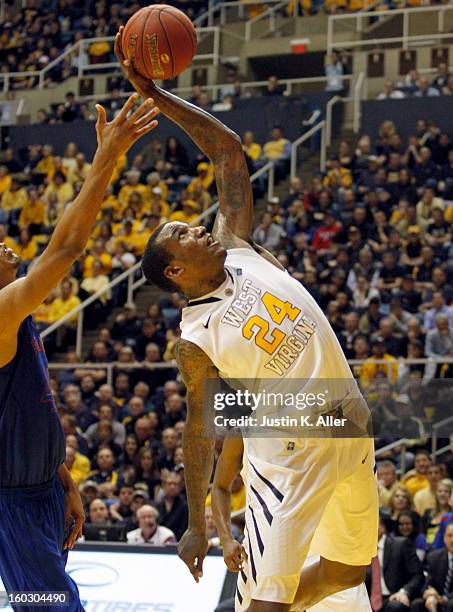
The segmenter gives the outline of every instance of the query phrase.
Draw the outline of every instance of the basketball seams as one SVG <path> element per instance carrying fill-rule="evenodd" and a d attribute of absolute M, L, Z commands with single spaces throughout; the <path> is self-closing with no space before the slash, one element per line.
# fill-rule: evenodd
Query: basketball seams
<path fill-rule="evenodd" d="M 123 37 L 123 44 L 126 57 L 131 60 L 131 55 L 135 57 L 134 66 L 139 73 L 148 78 L 173 78 L 181 73 L 189 64 L 195 53 L 197 45 L 195 30 L 190 20 L 184 13 L 177 15 L 180 11 L 171 6 L 162 4 L 154 4 L 138 11 L 128 20 Z M 168 53 L 163 66 L 161 63 L 161 57 L 163 53 Z M 190 42 L 184 39 L 184 33 L 190 38 Z M 174 21 L 166 19 L 166 15 L 173 17 Z M 161 76 L 155 75 L 154 67 L 157 71 Z"/>
<path fill-rule="evenodd" d="M 188 35 L 190 40 L 191 40 L 193 52 L 192 50 L 192 56 L 194 56 L 196 52 L 196 35 L 192 29 L 191 31 L 185 21 L 181 19 L 171 10 L 166 10 L 164 7 L 161 11 L 175 19 L 184 29 Z M 174 7 L 165 7 L 171 9 Z"/>
<path fill-rule="evenodd" d="M 158 19 L 163 33 L 164 33 L 167 44 L 168 49 L 169 51 L 171 63 L 171 74 L 170 78 L 174 78 L 175 66 L 173 56 L 173 50 L 168 36 L 166 30 L 165 26 L 161 18 L 161 14 L 163 13 L 167 14 L 164 8 L 159 10 L 158 15 Z"/>
<path fill-rule="evenodd" d="M 146 50 L 146 38 L 147 24 L 149 19 L 152 15 L 153 10 L 149 10 L 147 14 L 146 18 L 143 23 L 143 26 L 141 32 L 141 43 L 142 49 L 141 53 L 142 57 L 142 62 L 145 73 L 149 73 L 148 72 L 145 59 L 146 55 L 145 56 Z M 149 76 L 148 74 L 146 75 Z"/>

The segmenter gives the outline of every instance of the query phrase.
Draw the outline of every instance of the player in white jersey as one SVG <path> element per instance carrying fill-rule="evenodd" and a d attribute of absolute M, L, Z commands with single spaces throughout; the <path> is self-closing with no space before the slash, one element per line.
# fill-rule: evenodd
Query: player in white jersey
<path fill-rule="evenodd" d="M 240 612 L 248 609 L 255 589 L 253 575 L 257 570 L 255 560 L 252 564 L 253 551 L 249 536 L 250 531 L 262 534 L 262 546 L 266 547 L 274 536 L 272 530 L 267 528 L 266 521 L 271 518 L 269 507 L 255 488 L 256 485 L 266 499 L 270 496 L 256 483 L 251 484 L 246 467 L 248 459 L 243 453 L 243 441 L 239 438 L 228 438 L 224 441 L 221 454 L 217 463 L 212 492 L 212 507 L 219 537 L 222 545 L 225 562 L 229 570 L 238 573 L 238 581 L 235 598 L 235 611 Z M 347 589 L 327 597 L 306 612 L 372 612 L 365 584 Z M 243 547 L 232 536 L 230 515 L 231 499 L 231 486 L 242 464 L 241 474 L 246 483 L 247 493 L 246 529 Z M 319 546 L 318 540 L 322 533 L 323 526 L 321 522 L 314 536 L 311 545 L 311 552 Z M 319 562 L 319 558 L 311 553 L 303 565 L 307 569 Z M 297 539 L 305 536 L 294 529 L 291 551 L 297 549 Z M 263 522 L 261 513 L 256 511 L 256 499 L 265 511 L 266 520 Z M 290 609 L 296 612 L 303 612 L 304 607 L 295 606 Z M 337 530 L 328 534 L 335 542 L 337 535 Z M 262 565 L 262 557 L 258 558 L 258 565 Z"/>
<path fill-rule="evenodd" d="M 214 442 L 214 408 L 212 399 L 205 401 L 205 382 L 222 378 L 255 380 L 266 379 L 282 386 L 293 380 L 326 380 L 333 376 L 347 382 L 352 376 L 339 344 L 322 311 L 304 288 L 288 275 L 273 256 L 253 243 L 253 197 L 240 138 L 208 113 L 159 88 L 151 81 L 140 76 L 122 54 L 121 29 L 115 40 L 116 53 L 129 79 L 140 94 L 154 99 L 161 112 L 181 127 L 214 165 L 219 207 L 212 235 L 203 226 L 192 227 L 180 222 L 164 223 L 153 233 L 145 249 L 142 266 L 146 278 L 164 290 L 181 292 L 190 299 L 183 314 L 182 333 L 177 356 L 180 371 L 187 388 L 188 413 L 184 436 L 185 478 L 189 505 L 189 526 L 179 545 L 179 553 L 197 582 L 202 574 L 202 563 L 207 551 L 204 511 L 206 495 L 213 466 Z M 351 440 L 319 440 L 294 436 L 287 428 L 283 437 L 263 440 L 247 438 L 246 449 L 250 477 L 259 479 L 261 490 L 268 486 L 266 506 L 274 518 L 266 536 L 267 548 L 263 550 L 253 526 L 248 529 L 254 557 L 253 588 L 249 612 L 284 612 L 295 602 L 308 608 L 330 594 L 361 583 L 366 567 L 376 553 L 377 513 L 377 491 L 373 473 L 374 457 L 372 440 L 367 438 Z M 320 561 L 300 575 L 311 541 L 318 528 L 326 537 L 318 538 Z M 354 402 L 338 394 L 328 407 L 354 410 Z M 254 506 L 262 521 L 268 522 L 265 507 Z M 331 527 L 338 536 L 334 547 L 326 536 Z M 360 403 L 354 422 L 360 427 L 361 412 Z"/>

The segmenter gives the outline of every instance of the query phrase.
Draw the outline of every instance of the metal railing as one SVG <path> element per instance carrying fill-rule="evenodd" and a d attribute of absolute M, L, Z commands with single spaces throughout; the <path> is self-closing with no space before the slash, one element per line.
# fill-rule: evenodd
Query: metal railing
<path fill-rule="evenodd" d="M 326 121 L 324 120 L 314 126 L 302 135 L 291 144 L 290 173 L 291 178 L 295 178 L 297 175 L 297 164 L 298 150 L 301 145 L 319 132 L 321 136 L 320 151 L 320 170 L 324 172 L 326 161 Z"/>
<path fill-rule="evenodd" d="M 446 425 L 451 424 L 453 425 L 453 416 L 445 419 L 433 425 L 432 444 L 432 457 L 435 462 L 436 457 L 443 453 L 447 451 L 449 447 L 444 447 L 439 449 L 437 448 L 438 440 L 441 435 L 439 435 L 439 431 Z M 452 431 L 453 434 L 453 428 Z"/>
<path fill-rule="evenodd" d="M 284 96 L 291 96 L 296 86 L 323 84 L 327 83 L 328 77 L 323 76 L 317 77 L 307 77 L 279 80 L 279 84 L 285 87 Z M 268 85 L 268 81 L 249 81 L 241 83 L 242 90 L 245 98 L 257 95 Z M 218 99 L 219 93 L 222 89 L 231 87 L 231 83 L 222 83 L 202 86 L 202 90 L 210 94 L 212 100 Z M 90 101 L 95 100 L 100 102 L 111 97 L 110 93 L 101 94 L 82 96 L 77 97 L 79 101 Z M 193 87 L 180 87 L 169 90 L 173 93 L 183 98 L 188 94 L 193 95 Z M 354 78 L 353 75 L 344 75 L 337 78 L 346 82 L 352 82 Z M 129 96 L 131 92 L 122 92 L 118 95 L 125 98 Z"/>
<path fill-rule="evenodd" d="M 375 451 L 375 455 L 376 459 L 385 458 L 388 452 L 396 449 L 400 450 L 400 470 L 401 474 L 404 474 L 406 470 L 406 451 L 409 440 L 405 438 L 395 441 Z"/>
<path fill-rule="evenodd" d="M 326 104 L 326 146 L 330 147 L 332 143 L 333 121 L 333 107 L 338 103 L 348 103 L 353 102 L 353 129 L 354 133 L 359 133 L 361 122 L 361 102 L 363 98 L 363 90 L 366 83 L 366 78 L 365 73 L 360 72 L 354 84 L 352 96 L 344 97 L 337 95 L 333 96 Z"/>
<path fill-rule="evenodd" d="M 108 53 L 110 56 L 113 51 L 112 43 L 115 37 L 111 37 L 85 38 L 70 46 L 57 58 L 40 70 L 35 71 L 4 73 L 0 73 L 0 80 L 3 84 L 2 89 L 3 93 L 7 92 L 10 88 L 11 81 L 17 78 L 27 79 L 33 77 L 37 77 L 38 81 L 37 87 L 42 90 L 45 86 L 46 78 L 49 72 L 57 66 L 68 61 L 77 72 L 76 76 L 80 80 L 87 77 L 87 73 L 93 73 L 110 69 L 116 71 L 120 69 L 117 60 L 100 63 L 90 64 L 88 60 L 88 48 L 94 43 L 107 42 L 110 46 Z M 212 53 L 196 54 L 193 61 L 205 61 L 213 64 L 217 66 L 220 60 L 220 28 L 216 27 L 196 28 L 198 38 L 208 35 L 212 35 Z M 74 58 L 77 58 L 77 63 L 72 63 Z"/>
<path fill-rule="evenodd" d="M 248 20 L 245 25 L 245 39 L 247 42 L 251 40 L 253 33 L 253 26 L 258 23 L 260 23 L 265 20 L 268 20 L 268 31 L 263 33 L 265 35 L 276 31 L 276 20 L 277 12 L 282 10 L 289 3 L 288 0 L 282 0 L 282 1 L 253 18 Z M 294 12 L 293 16 L 297 15 L 298 7 L 298 0 L 294 0 Z"/>
<path fill-rule="evenodd" d="M 395 43 L 401 44 L 402 49 L 408 49 L 411 43 L 418 44 L 424 43 L 434 44 L 447 39 L 453 39 L 453 33 L 445 31 L 445 13 L 453 10 L 453 4 L 433 6 L 396 9 L 377 11 L 362 11 L 355 13 L 332 15 L 328 17 L 327 50 L 330 55 L 334 48 L 340 49 L 371 48 L 381 48 L 388 44 L 395 45 Z M 399 15 L 403 16 L 400 36 L 376 38 L 368 37 L 366 39 L 361 37 L 363 29 L 363 20 L 367 18 L 375 20 L 390 19 Z M 411 17 L 415 15 L 433 13 L 437 14 L 437 23 L 435 28 L 427 29 L 421 34 L 411 34 Z M 352 32 L 356 36 L 348 40 L 344 40 L 344 30 Z M 336 25 L 344 26 L 338 32 L 334 31 Z M 342 35 L 336 39 L 337 33 Z"/>
<path fill-rule="evenodd" d="M 106 383 L 113 386 L 113 374 L 115 370 L 119 370 L 150 369 L 154 370 L 163 369 L 174 369 L 178 367 L 176 360 L 171 360 L 173 361 L 152 363 L 148 362 L 134 362 L 130 363 L 114 362 L 84 362 L 71 364 L 65 363 L 51 362 L 47 365 L 50 371 L 69 370 L 106 370 Z"/>
<path fill-rule="evenodd" d="M 258 3 L 257 0 L 241 0 L 218 2 L 210 0 L 208 10 L 194 20 L 194 25 L 198 27 L 219 25 L 224 26 L 229 22 L 228 18 L 229 14 L 239 18 L 242 21 L 246 19 L 246 11 L 249 7 L 258 5 L 270 5 L 281 4 L 281 0 L 260 0 Z M 286 0 L 285 4 L 288 4 L 290 0 Z"/>
<path fill-rule="evenodd" d="M 132 303 L 134 291 L 144 284 L 146 280 L 143 275 L 137 280 L 135 280 L 135 275 L 141 268 L 141 262 L 137 262 L 134 266 L 123 272 L 104 287 L 100 289 L 76 307 L 42 331 L 41 336 L 43 338 L 47 337 L 63 325 L 69 323 L 77 317 L 76 328 L 76 340 L 75 351 L 80 357 L 82 353 L 84 319 L 84 315 L 85 309 L 113 288 L 126 280 L 128 284 L 127 291 L 127 303 Z M 270 200 L 273 196 L 275 179 L 274 166 L 274 162 L 269 162 L 249 177 L 252 183 L 257 179 L 267 174 L 268 176 L 268 187 L 267 196 Z M 190 225 L 195 226 L 215 212 L 219 205 L 217 201 L 208 209 L 199 215 Z"/>

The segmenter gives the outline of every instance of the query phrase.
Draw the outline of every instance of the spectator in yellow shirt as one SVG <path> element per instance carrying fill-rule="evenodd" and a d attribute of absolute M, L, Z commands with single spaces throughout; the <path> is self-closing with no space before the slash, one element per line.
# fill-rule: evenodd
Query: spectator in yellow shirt
<path fill-rule="evenodd" d="M 150 200 L 149 205 L 147 208 L 148 213 L 154 210 L 159 209 L 162 217 L 168 218 L 170 212 L 170 208 L 168 204 L 160 187 L 154 187 L 152 191 Z"/>
<path fill-rule="evenodd" d="M 134 210 L 135 216 L 136 219 L 141 220 L 146 213 L 150 211 L 149 203 L 147 202 L 145 203 L 141 194 L 137 192 L 130 192 L 129 198 L 127 207 Z M 123 215 L 127 217 L 126 213 L 126 209 Z"/>
<path fill-rule="evenodd" d="M 244 484 L 242 479 L 239 473 L 235 478 L 231 486 L 231 512 L 234 513 L 245 510 L 246 504 L 246 494 Z M 206 499 L 206 506 L 212 506 L 212 501 L 211 492 L 209 492 Z"/>
<path fill-rule="evenodd" d="M 52 305 L 50 320 L 52 322 L 57 321 L 77 307 L 81 302 L 77 296 L 73 294 L 73 289 L 72 284 L 68 278 L 60 283 L 60 296 L 55 299 Z M 69 323 L 74 325 L 77 321 L 77 315 L 70 319 Z"/>
<path fill-rule="evenodd" d="M 291 153 L 291 144 L 289 140 L 284 137 L 282 129 L 276 125 L 271 132 L 271 139 L 264 144 L 264 156 L 267 161 L 274 161 L 277 178 L 281 180 L 287 176 L 289 169 L 289 161 Z"/>
<path fill-rule="evenodd" d="M 64 208 L 67 203 L 72 200 L 74 193 L 73 187 L 70 183 L 66 182 L 66 179 L 63 173 L 59 171 L 60 172 L 56 172 L 51 183 L 49 184 L 44 193 L 44 197 L 47 201 L 51 193 L 56 194 L 58 204 Z"/>
<path fill-rule="evenodd" d="M 86 255 L 84 262 L 83 278 L 91 278 L 93 275 L 93 266 L 95 261 L 100 262 L 102 267 L 102 274 L 110 274 L 112 267 L 112 258 L 105 248 L 105 241 L 101 238 L 97 238 L 94 242 L 90 250 L 90 253 Z"/>
<path fill-rule="evenodd" d="M 427 475 L 428 468 L 432 462 L 428 451 L 421 449 L 415 453 L 414 468 L 405 474 L 401 481 L 401 483 L 410 493 L 414 498 L 417 492 L 429 486 L 429 481 Z"/>
<path fill-rule="evenodd" d="M 126 183 L 120 190 L 118 196 L 119 201 L 121 206 L 124 208 L 129 204 L 130 195 L 135 192 L 141 196 L 142 200 L 146 199 L 146 195 L 148 190 L 146 186 L 139 182 L 140 176 L 140 172 L 134 169 L 126 173 Z"/>
<path fill-rule="evenodd" d="M 42 149 L 42 158 L 37 164 L 34 170 L 46 175 L 49 181 L 53 179 L 56 169 L 56 165 L 55 158 L 53 155 L 53 148 L 50 144 L 45 144 Z"/>
<path fill-rule="evenodd" d="M 109 185 L 105 193 L 104 199 L 101 206 L 101 210 L 100 214 L 102 215 L 102 211 L 110 209 L 115 212 L 119 212 L 121 209 L 118 199 L 113 193 L 113 189 L 112 185 Z"/>
<path fill-rule="evenodd" d="M 136 224 L 134 228 L 134 222 L 132 218 L 127 218 L 124 224 L 123 231 L 117 235 L 115 244 L 119 242 L 123 242 L 128 250 L 136 255 L 142 255 L 142 251 L 140 250 L 142 247 L 143 239 L 138 229 Z"/>
<path fill-rule="evenodd" d="M 352 186 L 352 176 L 351 171 L 347 168 L 342 167 L 338 157 L 330 161 L 330 169 L 327 174 L 323 181 L 324 187 L 334 188 L 338 188 L 342 187 L 348 189 Z"/>
<path fill-rule="evenodd" d="M 28 199 L 21 211 L 19 218 L 19 226 L 28 228 L 31 234 L 34 235 L 42 233 L 46 218 L 45 208 L 45 204 L 39 197 L 38 190 L 33 186 L 28 188 L 27 192 L 28 196 Z"/>
<path fill-rule="evenodd" d="M 284 137 L 281 127 L 275 126 L 271 132 L 271 140 L 265 143 L 264 148 L 264 156 L 269 161 L 281 161 L 289 159 L 290 155 L 290 141 Z"/>
<path fill-rule="evenodd" d="M 55 293 L 53 290 L 47 297 L 41 305 L 34 311 L 33 316 L 34 321 L 37 325 L 40 332 L 52 323 L 52 306 L 55 299 Z"/>
<path fill-rule="evenodd" d="M 75 164 L 69 171 L 67 177 L 67 181 L 72 185 L 84 182 L 89 171 L 91 167 L 91 164 L 86 162 L 85 154 L 81 153 L 78 153 L 75 158 Z"/>
<path fill-rule="evenodd" d="M 398 364 L 396 358 L 387 353 L 386 354 L 384 339 L 378 336 L 372 341 L 372 356 L 366 359 L 365 363 L 363 365 L 360 380 L 362 387 L 366 389 L 379 373 L 383 373 L 387 379 L 392 384 L 396 384 L 398 373 Z M 376 361 L 384 361 L 387 363 L 376 363 Z"/>
<path fill-rule="evenodd" d="M 9 173 L 8 167 L 4 165 L 0 165 L 0 195 L 4 193 L 7 189 L 9 189 L 11 182 L 11 176 Z"/>
<path fill-rule="evenodd" d="M 208 191 L 203 188 L 201 184 L 197 184 L 194 188 L 189 199 L 191 199 L 197 203 L 200 211 L 204 211 L 208 209 L 212 204 L 212 198 Z"/>
<path fill-rule="evenodd" d="M 169 220 L 172 221 L 178 221 L 190 224 L 195 221 L 198 217 L 200 213 L 197 203 L 192 200 L 188 199 L 182 202 L 182 210 L 174 212 L 170 215 Z"/>
<path fill-rule="evenodd" d="M 117 182 L 125 168 L 127 163 L 127 159 L 125 154 L 119 158 L 118 159 L 115 166 L 110 183 L 113 184 Z"/>
<path fill-rule="evenodd" d="M 193 193 L 196 185 L 199 184 L 206 190 L 209 190 L 214 180 L 214 175 L 212 167 L 211 169 L 212 164 L 209 164 L 205 162 L 202 162 L 197 165 L 197 170 L 198 176 L 193 179 L 192 180 L 189 185 L 188 188 L 189 193 Z"/>
<path fill-rule="evenodd" d="M 16 254 L 21 258 L 23 264 L 26 264 L 26 268 L 28 265 L 36 256 L 38 252 L 38 246 L 36 242 L 32 236 L 28 228 L 21 228 L 18 239 L 16 243 L 15 250 Z"/>
<path fill-rule="evenodd" d="M 243 140 L 243 150 L 254 163 L 260 159 L 262 150 L 260 145 L 254 141 L 254 136 L 252 131 L 248 131 L 244 133 Z"/>
<path fill-rule="evenodd" d="M 4 191 L 1 201 L 1 208 L 5 211 L 11 214 L 9 221 L 16 222 L 21 211 L 27 201 L 27 193 L 25 188 L 21 186 L 20 179 L 16 176 L 12 176 L 10 187 Z"/>
<path fill-rule="evenodd" d="M 163 200 L 166 201 L 168 197 L 168 188 L 165 182 L 161 180 L 160 172 L 151 172 L 146 176 L 147 190 L 146 198 L 149 202 L 151 200 L 152 194 L 154 188 L 160 188 Z"/>
<path fill-rule="evenodd" d="M 91 469 L 90 462 L 88 458 L 69 446 L 66 446 L 66 457 L 65 464 L 76 484 L 79 485 L 85 480 L 86 480 Z"/>

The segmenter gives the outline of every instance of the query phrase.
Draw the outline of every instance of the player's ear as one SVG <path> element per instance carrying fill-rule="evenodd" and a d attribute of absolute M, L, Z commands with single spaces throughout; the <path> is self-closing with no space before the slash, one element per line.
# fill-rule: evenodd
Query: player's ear
<path fill-rule="evenodd" d="M 178 280 L 179 277 L 184 273 L 185 269 L 184 267 L 178 266 L 170 266 L 170 265 L 166 267 L 164 271 L 164 275 L 169 279 L 173 281 Z"/>

